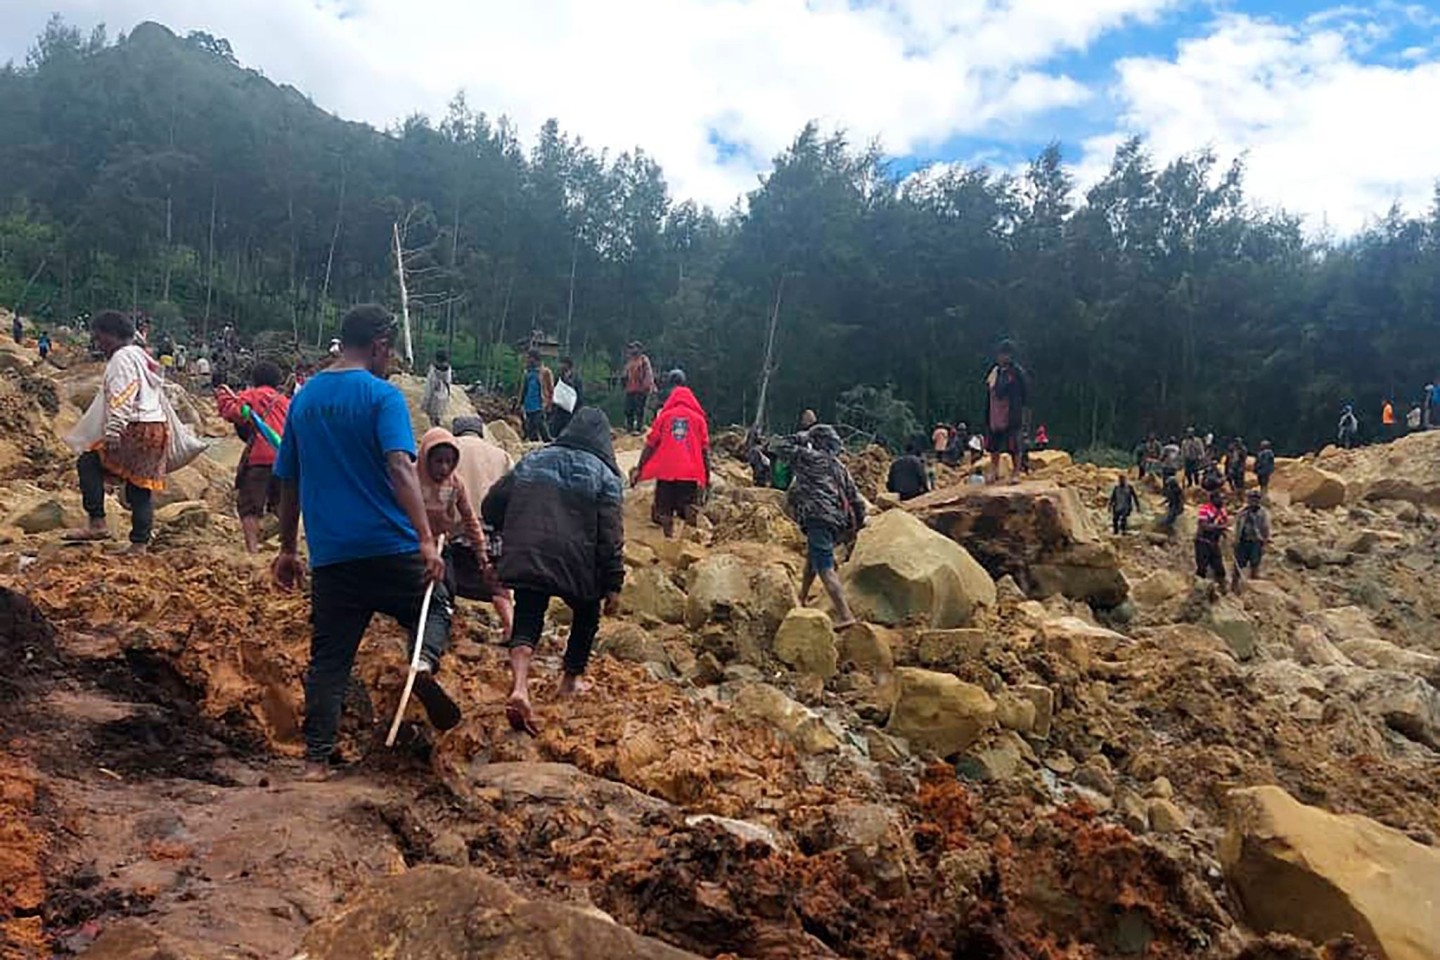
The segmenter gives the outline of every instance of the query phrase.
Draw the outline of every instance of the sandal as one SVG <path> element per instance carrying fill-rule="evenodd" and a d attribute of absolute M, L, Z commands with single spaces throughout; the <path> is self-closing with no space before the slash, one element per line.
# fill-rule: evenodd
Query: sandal
<path fill-rule="evenodd" d="M 532 709 L 528 702 L 513 698 L 506 703 L 506 716 L 511 728 L 517 732 L 525 733 L 533 737 L 539 735 L 539 729 L 535 722 Z"/>

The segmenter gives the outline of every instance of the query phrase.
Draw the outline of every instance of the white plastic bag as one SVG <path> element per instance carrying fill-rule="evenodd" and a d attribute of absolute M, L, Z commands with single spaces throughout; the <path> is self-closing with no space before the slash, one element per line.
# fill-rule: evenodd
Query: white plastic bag
<path fill-rule="evenodd" d="M 560 379 L 555 385 L 553 392 L 553 400 L 554 404 L 569 413 L 574 413 L 575 404 L 578 400 L 578 394 L 572 386 Z"/>
<path fill-rule="evenodd" d="M 104 393 L 103 388 L 98 391 L 85 413 L 72 431 L 64 438 L 64 442 L 78 455 L 92 449 L 103 439 L 105 415 L 104 410 Z"/>
<path fill-rule="evenodd" d="M 166 416 L 167 432 L 167 473 L 173 472 L 187 466 L 207 450 L 209 444 L 194 435 L 188 426 L 181 421 L 173 405 L 162 388 L 160 395 L 162 407 Z"/>

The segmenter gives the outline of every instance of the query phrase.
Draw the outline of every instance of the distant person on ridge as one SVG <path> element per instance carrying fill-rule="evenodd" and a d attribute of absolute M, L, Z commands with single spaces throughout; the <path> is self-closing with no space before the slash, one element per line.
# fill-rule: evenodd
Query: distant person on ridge
<path fill-rule="evenodd" d="M 554 377 L 549 367 L 543 364 L 539 350 L 532 349 L 527 352 L 526 367 L 522 372 L 519 389 L 519 403 L 523 416 L 524 439 L 533 442 L 539 441 L 548 442 L 551 438 L 548 428 L 547 415 L 553 404 Z"/>
<path fill-rule="evenodd" d="M 1235 567 L 1232 578 L 1232 589 L 1239 593 L 1242 585 L 1242 570 L 1248 568 L 1252 580 L 1257 579 L 1265 548 L 1271 537 L 1271 523 L 1268 511 L 1263 505 L 1261 491 L 1253 490 L 1248 493 L 1246 505 L 1237 517 L 1237 537 L 1234 550 Z"/>
<path fill-rule="evenodd" d="M 415 463 L 416 449 L 408 408 L 400 390 L 383 379 L 391 359 L 396 320 L 379 305 L 354 306 L 342 319 L 342 353 L 337 362 L 311 379 L 292 403 L 274 474 L 280 481 L 280 551 L 272 567 L 274 582 L 285 591 L 301 586 L 305 572 L 298 554 L 299 525 L 303 514 L 311 569 L 311 654 L 305 681 L 305 780 L 327 780 L 344 700 L 357 650 L 375 612 L 387 614 L 415 636 L 427 583 L 435 586 L 424 629 L 420 670 L 414 690 L 434 727 L 445 731 L 460 722 L 460 710 L 433 677 L 449 641 L 452 613 L 443 560 L 430 527 Z"/>
<path fill-rule="evenodd" d="M 1385 441 L 1394 440 L 1396 423 L 1396 416 L 1393 403 L 1389 398 L 1382 403 L 1381 416 L 1382 431 Z"/>
<path fill-rule="evenodd" d="M 575 414 L 565 432 L 553 444 L 528 454 L 489 492 L 482 506 L 483 517 L 505 538 L 499 565 L 500 580 L 515 591 L 515 626 L 509 643 L 513 685 L 505 711 L 511 728 L 534 735 L 539 732 L 529 697 L 529 667 L 541 638 L 551 597 L 560 597 L 571 609 L 572 619 L 558 694 L 564 698 L 586 692 L 583 680 L 602 615 L 616 616 L 625 576 L 622 477 L 614 456 L 609 419 L 596 407 L 585 407 Z"/>
<path fill-rule="evenodd" d="M 890 492 L 897 494 L 902 502 L 911 500 L 929 491 L 931 487 L 925 462 L 919 455 L 917 445 L 913 441 L 907 446 L 905 455 L 894 460 L 889 469 L 886 489 Z"/>
<path fill-rule="evenodd" d="M 990 452 L 990 482 L 998 482 L 1002 452 L 1011 456 L 1011 481 L 1017 480 L 1021 469 L 1022 443 L 1021 435 L 1028 396 L 1028 375 L 1014 360 L 1014 349 L 1009 340 L 1001 342 L 997 351 L 996 361 L 985 378 L 987 392 L 986 423 L 988 434 L 987 447 Z"/>
<path fill-rule="evenodd" d="M 236 477 L 237 512 L 241 522 L 247 552 L 253 554 L 259 552 L 261 520 L 267 512 L 274 513 L 279 505 L 279 486 L 272 474 L 278 451 L 256 426 L 250 416 L 257 417 L 283 439 L 290 401 L 279 391 L 281 372 L 275 363 L 263 360 L 255 363 L 250 370 L 251 388 L 236 394 L 227 387 L 220 387 L 215 396 L 219 416 L 233 424 L 237 433 L 246 444 L 239 461 Z"/>
<path fill-rule="evenodd" d="M 440 426 L 448 411 L 453 380 L 453 373 L 447 351 L 437 351 L 427 373 L 422 402 L 422 408 L 428 418 L 432 428 Z"/>
<path fill-rule="evenodd" d="M 1356 445 L 1359 429 L 1359 423 L 1352 404 L 1346 404 L 1342 409 L 1342 413 L 1338 423 L 1337 432 L 1337 439 L 1338 445 L 1345 449 L 1350 449 Z"/>
<path fill-rule="evenodd" d="M 1208 500 L 1199 508 L 1195 541 L 1196 577 L 1202 580 L 1212 575 L 1223 591 L 1227 585 L 1226 572 L 1220 543 L 1229 530 L 1229 517 L 1226 510 L 1223 490 L 1210 493 Z"/>
<path fill-rule="evenodd" d="M 1112 534 L 1117 535 L 1128 534 L 1128 524 L 1131 513 L 1139 507 L 1140 503 L 1136 490 L 1128 481 L 1125 472 L 1118 475 L 1116 484 L 1110 492 L 1108 501 L 1112 522 Z"/>
<path fill-rule="evenodd" d="M 39 356 L 42 362 L 46 360 L 52 349 L 52 344 L 48 332 L 42 331 L 39 337 L 37 345 Z"/>
<path fill-rule="evenodd" d="M 1276 468 L 1276 457 L 1270 440 L 1263 440 L 1255 458 L 1255 470 L 1259 484 L 1262 497 L 1267 496 L 1270 483 Z"/>
<path fill-rule="evenodd" d="M 951 435 L 950 428 L 944 423 L 936 425 L 931 434 L 931 448 L 930 452 L 937 461 L 942 458 L 950 445 Z"/>
<path fill-rule="evenodd" d="M 1182 447 L 1176 438 L 1170 437 L 1162 448 L 1160 459 L 1162 475 L 1167 471 L 1178 473 L 1183 469 L 1183 458 Z"/>
<path fill-rule="evenodd" d="M 627 358 L 624 369 L 625 389 L 625 414 L 627 431 L 632 434 L 639 434 L 645 426 L 646 408 L 649 398 L 656 391 L 656 380 L 651 360 L 644 352 L 640 341 L 632 341 L 627 347 Z"/>
<path fill-rule="evenodd" d="M 1423 397 L 1422 429 L 1429 430 L 1433 425 L 1433 414 L 1437 399 L 1435 385 L 1433 381 L 1426 384 L 1424 388 Z"/>
<path fill-rule="evenodd" d="M 946 448 L 940 459 L 946 466 L 958 467 L 965 457 L 966 443 L 969 437 L 968 428 L 964 422 L 959 422 L 950 430 Z M 912 452 L 907 444 L 907 453 Z"/>
<path fill-rule="evenodd" d="M 1246 467 L 1248 458 L 1243 441 L 1237 438 L 1232 441 L 1227 453 L 1225 464 L 1225 477 L 1232 490 L 1238 494 L 1244 492 L 1246 484 Z"/>
<path fill-rule="evenodd" d="M 1192 487 L 1199 483 L 1201 471 L 1206 455 L 1205 445 L 1202 439 L 1196 435 L 1195 427 L 1188 427 L 1181 445 L 1182 460 L 1186 487 Z"/>
<path fill-rule="evenodd" d="M 1046 425 L 1042 423 L 1038 428 L 1035 435 L 1035 449 L 1044 451 L 1048 449 L 1050 441 Z"/>
<path fill-rule="evenodd" d="M 853 625 L 855 621 L 845 597 L 842 584 L 836 568 L 835 547 L 853 538 L 864 525 L 866 508 L 851 475 L 839 458 L 844 446 L 835 428 L 825 424 L 817 424 L 804 433 L 780 441 L 782 456 L 793 465 L 794 477 L 788 497 L 791 515 L 806 535 L 807 559 L 801 585 L 800 602 L 806 606 L 816 576 L 820 579 L 831 600 L 838 630 Z"/>
<path fill-rule="evenodd" d="M 17 312 L 12 319 L 12 333 L 14 341 L 18 344 L 23 341 L 24 327 L 23 322 Z"/>
<path fill-rule="evenodd" d="M 1418 431 L 1421 427 L 1423 414 L 1419 403 L 1413 403 L 1411 410 L 1407 413 L 1406 420 L 1407 430 L 1410 432 Z"/>
<path fill-rule="evenodd" d="M 772 460 L 765 448 L 765 440 L 759 429 L 753 426 L 747 433 L 745 443 L 746 461 L 752 472 L 752 483 L 754 487 L 765 488 L 771 486 L 772 472 Z"/>
<path fill-rule="evenodd" d="M 694 394 L 687 386 L 684 372 L 677 369 L 666 375 L 666 382 L 669 392 L 652 425 L 638 464 L 630 477 L 632 485 L 643 480 L 656 480 L 655 510 L 666 539 L 673 539 L 676 516 L 686 523 L 694 523 L 701 489 L 709 487 L 711 454 L 707 416 Z"/>

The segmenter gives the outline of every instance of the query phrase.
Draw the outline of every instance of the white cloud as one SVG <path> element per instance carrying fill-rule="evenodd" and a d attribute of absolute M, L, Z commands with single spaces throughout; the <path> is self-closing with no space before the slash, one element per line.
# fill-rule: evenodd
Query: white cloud
<path fill-rule="evenodd" d="M 19 56 L 53 8 L 80 26 L 106 21 L 114 32 L 154 18 L 182 33 L 200 28 L 230 39 L 242 61 L 311 95 L 319 104 L 344 116 L 386 125 L 417 109 L 435 116 L 461 87 L 474 108 L 509 115 L 527 137 L 551 115 L 591 145 L 617 151 L 640 145 L 661 162 L 676 194 L 727 207 L 810 118 L 847 128 L 861 142 L 876 137 L 896 155 L 931 149 L 958 135 L 1013 133 L 1046 112 L 1083 103 L 1090 93 L 1074 80 L 1043 69 L 1059 53 L 1082 50 L 1107 30 L 1152 18 L 1188 0 L 887 0 L 861 5 L 845 0 L 471 0 L 232 0 L 220 5 L 184 0 L 8 0 L 0 11 L 0 56 Z M 710 140 L 712 131 L 741 149 L 721 160 Z"/>
<path fill-rule="evenodd" d="M 1120 132 L 1088 141 L 1081 171 L 1082 183 L 1102 176 L 1117 141 L 1130 133 L 1143 135 L 1159 161 L 1209 145 L 1224 159 L 1246 153 L 1248 193 L 1258 202 L 1305 215 L 1312 231 L 1328 227 L 1342 234 L 1354 233 L 1397 201 L 1414 212 L 1426 208 L 1440 167 L 1440 128 L 1431 121 L 1432 105 L 1440 100 L 1440 64 L 1429 54 L 1416 54 L 1405 67 L 1364 62 L 1361 54 L 1385 24 L 1368 28 L 1349 9 L 1293 27 L 1242 15 L 1221 19 L 1206 37 L 1181 42 L 1173 59 L 1133 58 L 1117 63 L 1118 81 L 1114 94 L 1121 107 Z M 1413 9 L 1393 7 L 1413 21 Z"/>

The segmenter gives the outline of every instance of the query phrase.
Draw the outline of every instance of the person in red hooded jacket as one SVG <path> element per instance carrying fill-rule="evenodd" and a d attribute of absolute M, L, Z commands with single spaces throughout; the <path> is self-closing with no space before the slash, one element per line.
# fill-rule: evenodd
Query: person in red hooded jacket
<path fill-rule="evenodd" d="M 235 425 L 246 445 L 239 462 L 235 484 L 237 495 L 237 511 L 241 521 L 247 552 L 253 554 L 259 551 L 262 517 L 267 512 L 276 513 L 279 502 L 279 483 L 271 476 L 278 452 L 257 429 L 244 411 L 247 406 L 279 435 L 284 435 L 290 400 L 279 391 L 282 377 L 279 367 L 271 361 L 261 359 L 252 366 L 250 376 L 253 386 L 237 394 L 224 385 L 216 391 L 217 410 L 221 417 Z"/>
<path fill-rule="evenodd" d="M 670 392 L 653 423 L 638 465 L 630 477 L 632 485 L 643 480 L 656 480 L 655 514 L 667 539 L 673 538 L 675 517 L 690 521 L 698 501 L 699 490 L 710 484 L 710 441 L 706 414 L 691 390 L 687 387 L 685 373 L 677 368 L 665 377 Z"/>

